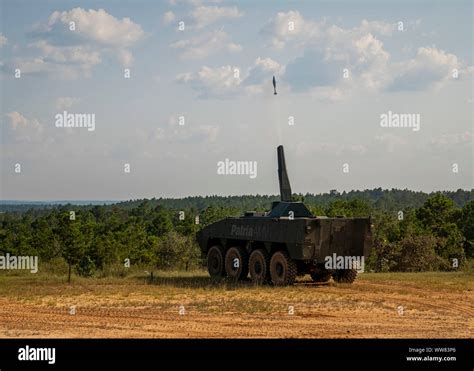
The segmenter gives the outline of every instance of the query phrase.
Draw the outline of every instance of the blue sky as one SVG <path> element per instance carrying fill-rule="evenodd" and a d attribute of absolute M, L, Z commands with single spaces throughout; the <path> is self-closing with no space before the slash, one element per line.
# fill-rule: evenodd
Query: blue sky
<path fill-rule="evenodd" d="M 473 120 L 472 1 L 419 2 L 215 1 L 186 0 L 164 1 L 1 1 L 0 56 L 1 199 L 45 200 L 62 199 L 123 199 L 147 197 L 179 197 L 191 195 L 277 193 L 276 146 L 284 143 L 294 192 L 326 192 L 331 189 L 400 188 L 428 191 L 473 187 Z M 96 130 L 55 127 L 55 115 L 64 111 L 96 115 Z M 217 162 L 227 159 L 238 161 L 258 161 L 258 177 L 217 175 Z M 420 130 L 380 126 L 380 115 L 389 112 L 420 115 Z M 279 94 L 274 97 L 271 78 L 276 75 Z M 185 117 L 185 126 L 178 125 L 179 116 Z M 131 166 L 130 174 L 123 171 L 126 162 Z M 131 79 L 124 78 L 124 70 L 129 68 Z M 288 117 L 293 116 L 295 125 L 288 125 Z M 15 172 L 15 164 L 21 164 L 21 173 Z M 343 172 L 344 164 L 349 164 L 349 172 Z M 177 29 L 182 20 L 185 30 Z M 14 78 L 19 69 L 22 77 Z"/>

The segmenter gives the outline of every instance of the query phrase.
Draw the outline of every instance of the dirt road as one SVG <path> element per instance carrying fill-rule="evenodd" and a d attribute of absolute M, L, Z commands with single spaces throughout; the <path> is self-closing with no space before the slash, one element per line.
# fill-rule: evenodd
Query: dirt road
<path fill-rule="evenodd" d="M 206 277 L 175 279 L 147 284 L 139 280 L 123 282 L 115 280 L 82 280 L 71 285 L 53 281 L 19 283 L 20 278 L 11 277 L 0 282 L 0 337 L 80 337 L 107 338 L 111 337 L 144 338 L 248 338 L 410 338 L 425 337 L 432 338 L 474 337 L 474 297 L 472 283 L 463 279 L 449 280 L 449 276 L 421 279 L 392 275 L 376 277 L 372 274 L 364 274 L 352 285 L 311 285 L 300 283 L 293 287 L 282 288 L 224 285 L 212 286 Z"/>

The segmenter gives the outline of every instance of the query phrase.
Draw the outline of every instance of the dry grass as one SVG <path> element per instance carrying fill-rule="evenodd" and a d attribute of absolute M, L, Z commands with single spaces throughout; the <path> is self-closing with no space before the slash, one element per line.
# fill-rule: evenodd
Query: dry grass
<path fill-rule="evenodd" d="M 230 282 L 212 283 L 204 271 L 189 272 L 157 272 L 152 284 L 145 273 L 134 274 L 126 278 L 85 279 L 74 277 L 72 284 L 67 284 L 64 277 L 43 274 L 33 275 L 0 276 L 0 337 L 7 337 L 338 337 L 472 337 L 474 312 L 474 277 L 470 271 L 446 273 L 433 272 L 421 273 L 363 273 L 352 286 L 332 283 L 315 285 L 306 283 L 307 277 L 293 287 L 256 287 L 247 282 L 236 285 Z M 71 306 L 77 307 L 75 316 L 69 313 Z M 180 308 L 186 310 L 184 315 L 179 314 Z"/>

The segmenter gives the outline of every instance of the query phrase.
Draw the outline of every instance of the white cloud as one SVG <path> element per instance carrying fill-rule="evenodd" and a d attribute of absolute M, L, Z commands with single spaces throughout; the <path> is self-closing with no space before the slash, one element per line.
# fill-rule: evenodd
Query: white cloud
<path fill-rule="evenodd" d="M 90 65 L 95 65 L 101 62 L 100 52 L 86 45 L 66 46 L 60 46 L 60 47 L 49 44 L 47 40 L 40 40 L 36 42 L 28 45 L 31 47 L 35 47 L 42 51 L 42 58 L 49 62 L 58 63 L 64 63 Z"/>
<path fill-rule="evenodd" d="M 298 11 L 290 11 L 285 13 L 279 13 L 263 27 L 263 32 L 269 34 L 274 47 L 281 48 L 287 45 L 292 46 L 304 54 L 297 57 L 286 66 L 288 81 L 293 83 L 294 90 L 313 90 L 312 94 L 331 100 L 340 99 L 342 86 L 346 89 L 348 81 L 371 90 L 376 90 L 387 84 L 387 65 L 390 57 L 383 47 L 383 43 L 374 36 L 375 33 L 386 35 L 392 35 L 396 25 L 378 21 L 371 22 L 363 20 L 359 26 L 345 29 L 335 25 L 330 25 L 325 21 L 317 22 L 305 20 Z M 342 82 L 343 71 L 347 67 L 351 78 Z"/>
<path fill-rule="evenodd" d="M 281 78 L 285 72 L 285 67 L 276 61 L 270 58 L 264 58 L 258 57 L 255 62 L 253 66 L 249 68 L 246 76 L 243 82 L 247 87 L 246 93 L 255 94 L 260 93 L 264 91 L 266 85 L 267 88 L 271 86 L 270 83 L 273 75 L 275 75 L 279 83 Z"/>
<path fill-rule="evenodd" d="M 273 18 L 268 21 L 262 30 L 263 33 L 270 34 L 273 47 L 278 49 L 282 49 L 288 41 L 294 41 L 303 42 L 307 40 L 317 38 L 320 33 L 320 25 L 317 23 L 304 20 L 299 11 L 291 11 L 285 12 L 280 12 Z"/>
<path fill-rule="evenodd" d="M 1 32 L 0 34 L 0 47 L 1 47 L 7 44 L 8 40 Z"/>
<path fill-rule="evenodd" d="M 293 43 L 295 47 L 304 48 L 310 46 L 316 46 L 319 42 L 323 42 L 329 46 L 334 47 L 339 44 L 350 44 L 351 40 L 355 39 L 370 33 L 376 35 L 391 36 L 396 28 L 396 24 L 379 21 L 371 21 L 363 20 L 360 25 L 350 29 L 346 29 L 333 25 L 329 25 L 326 20 L 320 21 L 305 20 L 299 11 L 292 10 L 287 12 L 280 12 L 266 23 L 262 29 L 262 32 L 270 36 L 273 47 L 280 49 L 286 46 L 287 43 Z"/>
<path fill-rule="evenodd" d="M 188 73 L 180 74 L 176 77 L 178 82 L 190 84 L 193 89 L 198 91 L 201 98 L 213 97 L 218 98 L 225 97 L 236 94 L 242 81 L 240 77 L 240 69 L 237 67 L 228 65 L 214 68 L 203 66 L 199 72 L 195 74 Z M 237 77 L 236 71 L 239 71 L 238 77 Z"/>
<path fill-rule="evenodd" d="M 117 52 L 117 57 L 119 61 L 120 64 L 124 67 L 130 67 L 133 63 L 134 59 L 132 53 L 128 50 L 126 49 L 122 49 Z"/>
<path fill-rule="evenodd" d="M 239 69 L 228 65 L 219 68 L 213 69 L 205 66 L 199 71 L 198 76 L 201 81 L 206 81 L 212 85 L 219 84 L 225 88 L 239 85 L 241 81 L 241 77 L 236 77 L 235 72 Z"/>
<path fill-rule="evenodd" d="M 300 54 L 286 65 L 286 80 L 295 91 L 309 91 L 314 95 L 328 98 L 331 100 L 349 96 L 351 91 L 362 90 L 374 93 L 389 90 L 423 90 L 432 86 L 439 87 L 451 79 L 453 68 L 459 69 L 460 75 L 469 72 L 469 67 L 465 67 L 455 55 L 447 53 L 434 47 L 420 47 L 415 58 L 393 62 L 382 41 L 378 40 L 378 35 L 390 37 L 397 31 L 397 24 L 380 21 L 371 21 L 363 20 L 358 26 L 351 28 L 344 28 L 334 25 L 330 25 L 325 21 L 318 22 L 307 20 L 297 11 L 293 11 L 279 13 L 264 25 L 262 32 L 270 36 L 272 45 L 277 48 L 290 47 Z M 415 30 L 419 26 L 420 20 L 406 22 L 409 28 Z M 350 78 L 342 79 L 343 71 L 347 68 Z"/>
<path fill-rule="evenodd" d="M 356 83 L 360 83 L 367 89 L 371 91 L 377 91 L 382 88 L 385 87 L 389 80 L 389 77 L 387 73 L 388 65 L 390 57 L 389 53 L 384 50 L 382 42 L 369 33 L 354 42 L 355 52 L 355 61 L 351 61 L 355 71 L 356 71 Z"/>
<path fill-rule="evenodd" d="M 167 25 L 173 22 L 176 18 L 175 14 L 171 11 L 168 11 L 164 13 L 162 19 L 163 24 Z"/>
<path fill-rule="evenodd" d="M 191 16 L 195 24 L 197 29 L 205 27 L 220 20 L 228 19 L 232 19 L 242 17 L 243 13 L 239 11 L 237 7 L 228 7 L 206 6 L 199 6 L 192 11 Z"/>
<path fill-rule="evenodd" d="M 36 118 L 30 119 L 27 118 L 17 111 L 13 111 L 5 114 L 6 119 L 6 127 L 4 127 L 4 135 L 10 139 L 19 142 L 27 142 L 38 141 L 43 130 L 43 128 L 39 121 Z"/>
<path fill-rule="evenodd" d="M 392 90 L 422 90 L 435 84 L 439 87 L 449 80 L 453 80 L 452 75 L 454 69 L 461 70 L 462 67 L 460 62 L 456 56 L 434 47 L 420 47 L 415 57 L 409 60 L 398 63 L 394 65 L 393 81 L 389 88 Z"/>
<path fill-rule="evenodd" d="M 51 32 L 58 31 L 63 32 L 65 31 L 77 36 L 88 42 L 93 41 L 100 44 L 121 48 L 130 46 L 139 40 L 144 37 L 144 32 L 140 25 L 133 22 L 127 17 L 120 20 L 109 14 L 103 9 L 96 10 L 92 9 L 87 10 L 80 8 L 71 9 L 73 10 L 60 12 L 56 11 L 51 14 L 46 24 L 41 27 L 44 31 Z M 70 22 L 75 22 L 75 30 L 70 32 Z"/>
<path fill-rule="evenodd" d="M 74 97 L 58 97 L 56 100 L 56 109 L 59 111 L 71 108 L 74 105 L 80 102 L 80 98 Z"/>
<path fill-rule="evenodd" d="M 10 126 L 15 130 L 19 129 L 20 128 L 24 128 L 28 126 L 29 122 L 21 113 L 14 111 L 13 112 L 7 113 L 6 116 L 8 117 L 9 121 L 8 121 Z"/>
<path fill-rule="evenodd" d="M 101 63 L 105 54 L 113 54 L 123 67 L 129 67 L 133 62 L 133 56 L 129 48 L 144 37 L 145 33 L 139 24 L 135 23 L 129 18 L 118 19 L 102 9 L 97 10 L 89 9 L 75 8 L 69 11 L 55 11 L 51 14 L 46 22 L 37 25 L 31 35 L 38 40 L 30 43 L 30 47 L 37 48 L 41 53 L 40 55 L 29 59 L 25 58 L 14 61 L 14 66 L 9 62 L 10 67 L 22 68 L 22 73 L 30 74 L 46 74 L 61 78 L 74 79 L 84 76 L 89 77 L 94 66 Z M 75 29 L 70 29 L 73 24 Z"/>
<path fill-rule="evenodd" d="M 185 73 L 181 73 L 176 76 L 176 80 L 179 82 L 183 83 L 187 83 L 193 80 L 193 76 L 192 73 L 187 72 Z"/>
<path fill-rule="evenodd" d="M 65 79 L 70 80 L 77 79 L 84 76 L 88 78 L 91 74 L 92 65 L 88 64 L 64 64 L 52 62 L 43 57 L 37 57 L 35 58 L 18 58 L 7 62 L 4 69 L 10 73 L 16 69 L 20 69 L 22 74 L 27 75 L 43 75 L 45 74 L 54 79 Z"/>
<path fill-rule="evenodd" d="M 200 98 L 226 98 L 238 95 L 249 95 L 260 94 L 263 90 L 265 85 L 270 86 L 272 75 L 276 75 L 280 76 L 284 74 L 284 66 L 275 61 L 270 58 L 264 58 L 258 57 L 252 66 L 246 70 L 236 66 L 227 65 L 214 68 L 204 66 L 196 73 L 185 72 L 177 75 L 176 80 L 180 83 L 189 84 L 193 90 L 198 91 Z"/>
<path fill-rule="evenodd" d="M 188 39 L 184 39 L 171 44 L 170 47 L 183 50 L 181 56 L 184 58 L 189 58 L 194 59 L 203 58 L 222 50 L 229 52 L 239 52 L 243 49 L 241 46 L 230 41 L 227 33 L 222 30 L 216 30 L 205 34 Z"/>
<path fill-rule="evenodd" d="M 255 66 L 260 68 L 265 71 L 271 72 L 277 74 L 283 74 L 285 69 L 285 67 L 270 58 L 261 58 L 259 56 L 255 62 Z"/>

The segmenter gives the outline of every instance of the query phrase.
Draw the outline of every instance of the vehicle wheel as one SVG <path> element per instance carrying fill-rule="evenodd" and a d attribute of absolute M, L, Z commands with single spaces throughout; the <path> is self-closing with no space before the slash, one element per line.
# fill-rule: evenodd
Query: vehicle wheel
<path fill-rule="evenodd" d="M 244 279 L 248 276 L 248 253 L 244 248 L 239 246 L 240 247 L 233 247 L 228 250 L 226 254 L 225 261 L 225 270 L 228 277 L 235 280 Z"/>
<path fill-rule="evenodd" d="M 262 249 L 257 249 L 252 252 L 249 259 L 249 270 L 251 279 L 253 283 L 258 284 L 262 284 L 268 281 L 269 275 L 269 270 L 270 260 L 269 255 L 266 250 Z"/>
<path fill-rule="evenodd" d="M 221 246 L 217 245 L 212 247 L 208 250 L 207 257 L 207 265 L 208 271 L 212 279 L 224 278 L 226 274 L 225 270 L 224 257 L 224 250 Z"/>
<path fill-rule="evenodd" d="M 324 272 L 319 272 L 311 273 L 311 277 L 314 282 L 327 282 L 329 281 L 331 277 L 331 273 L 322 271 Z"/>
<path fill-rule="evenodd" d="M 285 251 L 276 251 L 272 256 L 270 262 L 270 274 L 272 283 L 277 286 L 288 285 L 293 284 L 296 278 L 297 274 L 297 266 L 295 261 L 289 257 Z"/>
<path fill-rule="evenodd" d="M 350 284 L 353 283 L 356 278 L 357 274 L 357 270 L 351 269 L 340 269 L 342 270 L 337 270 L 333 275 L 334 280 L 339 283 L 346 283 Z"/>

